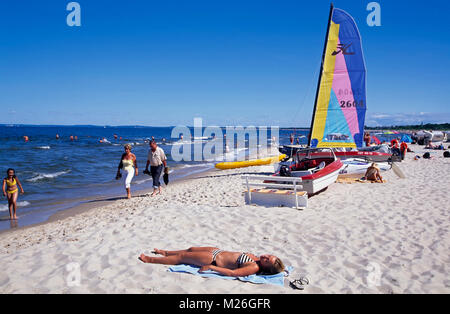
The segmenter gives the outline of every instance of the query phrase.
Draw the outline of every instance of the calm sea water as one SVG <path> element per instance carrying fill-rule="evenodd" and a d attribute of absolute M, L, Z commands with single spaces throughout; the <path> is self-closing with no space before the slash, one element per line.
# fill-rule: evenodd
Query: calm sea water
<path fill-rule="evenodd" d="M 19 208 L 18 213 L 20 226 L 44 221 L 57 211 L 72 207 L 91 198 L 99 196 L 105 197 L 124 196 L 123 182 L 114 179 L 124 143 L 133 143 L 133 152 L 137 158 L 141 174 L 133 180 L 132 191 L 152 188 L 152 177 L 142 174 L 147 157 L 149 139 L 153 136 L 166 153 L 171 171 L 171 180 L 210 169 L 221 159 L 202 161 L 187 161 L 175 162 L 170 154 L 174 145 L 191 145 L 191 139 L 180 140 L 171 138 L 172 127 L 98 127 L 84 126 L 80 127 L 56 126 L 0 126 L 0 177 L 4 177 L 8 168 L 14 168 L 25 190 L 25 195 L 19 195 Z M 7 200 L 2 196 L 0 203 L 0 230 L 9 228 Z M 226 157 L 241 159 L 249 154 L 248 149 L 239 149 L 231 147 Z M 288 144 L 290 131 L 280 130 L 281 143 Z M 203 145 L 213 140 L 206 138 L 202 140 Z M 79 137 L 74 141 L 70 140 L 70 135 Z M 30 138 L 26 143 L 23 138 L 26 134 Z M 297 131 L 298 135 L 306 135 L 306 132 Z M 99 142 L 103 138 L 107 139 L 103 143 Z M 120 138 L 114 139 L 115 133 Z M 58 133 L 61 139 L 55 138 Z M 302 142 L 307 140 L 302 136 Z"/>
<path fill-rule="evenodd" d="M 171 155 L 172 148 L 184 149 L 189 146 L 193 155 L 194 150 L 190 139 L 171 139 L 172 127 L 106 127 L 84 126 L 78 127 L 70 126 L 12 126 L 0 125 L 0 178 L 5 177 L 7 168 L 14 168 L 25 190 L 25 195 L 20 195 L 18 204 L 19 227 L 44 221 L 57 211 L 66 209 L 87 201 L 87 199 L 124 196 L 124 183 L 114 179 L 120 157 L 123 152 L 123 145 L 130 142 L 133 146 L 133 152 L 137 157 L 141 175 L 133 179 L 132 190 L 136 191 L 151 188 L 152 184 L 151 176 L 141 174 L 146 162 L 148 150 L 148 140 L 153 136 L 168 157 L 168 164 L 171 169 L 171 181 L 213 168 L 216 162 L 224 160 L 242 160 L 253 153 L 247 148 L 230 147 L 227 153 L 214 159 L 199 161 L 174 161 Z M 292 133 L 300 144 L 306 144 L 308 131 L 303 129 L 280 129 L 277 141 L 282 145 L 289 144 L 289 138 Z M 10 228 L 9 216 L 6 198 L 1 195 L 0 204 L 0 230 Z M 222 141 L 224 146 L 227 141 L 218 135 L 217 139 L 201 138 L 202 145 L 211 144 L 211 141 Z M 271 145 L 271 135 L 269 131 L 267 146 Z M 77 136 L 78 140 L 70 141 L 70 135 Z M 26 134 L 30 138 L 26 143 L 23 138 Z M 390 140 L 390 137 L 380 137 L 381 140 Z M 58 133 L 61 139 L 55 138 Z M 102 144 L 100 139 L 106 139 Z M 115 133 L 119 138 L 114 138 Z"/>

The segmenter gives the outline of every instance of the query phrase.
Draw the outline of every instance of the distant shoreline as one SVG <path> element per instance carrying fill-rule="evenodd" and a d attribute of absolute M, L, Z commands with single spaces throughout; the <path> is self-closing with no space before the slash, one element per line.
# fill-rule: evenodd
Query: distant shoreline
<path fill-rule="evenodd" d="M 450 123 L 437 124 L 427 123 L 429 124 L 413 125 L 391 126 L 369 127 L 365 127 L 366 130 L 407 130 L 412 131 L 425 130 L 442 131 L 446 131 L 450 130 Z"/>
<path fill-rule="evenodd" d="M 60 125 L 56 124 L 52 125 L 44 124 L 41 125 L 37 124 L 30 124 L 0 123 L 0 126 L 5 127 L 75 127 L 90 128 L 88 127 L 97 128 L 171 128 L 175 127 L 174 125 L 166 126 L 157 126 L 135 125 L 92 125 L 88 124 L 84 125 L 83 124 L 75 125 Z M 448 123 L 433 123 L 410 125 L 402 125 L 380 126 L 365 126 L 365 130 L 425 130 L 446 131 L 450 130 L 450 122 Z M 286 130 L 308 130 L 310 127 L 298 126 L 283 126 L 279 129 Z M 226 128 L 228 126 L 218 126 L 222 128 Z M 192 126 L 186 126 L 189 128 L 195 128 Z"/>

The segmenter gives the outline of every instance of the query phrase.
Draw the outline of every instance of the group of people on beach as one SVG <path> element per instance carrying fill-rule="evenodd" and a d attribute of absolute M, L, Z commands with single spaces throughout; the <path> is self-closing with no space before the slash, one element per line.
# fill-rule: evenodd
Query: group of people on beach
<path fill-rule="evenodd" d="M 157 144 L 153 137 L 149 144 L 150 148 L 148 154 L 146 166 L 144 173 L 152 176 L 153 182 L 153 192 L 151 196 L 162 193 L 160 178 L 163 171 L 168 174 L 167 159 L 164 152 Z M 7 198 L 10 217 L 10 220 L 17 220 L 17 201 L 19 193 L 23 194 L 25 193 L 20 181 L 14 169 L 11 168 L 6 171 L 6 176 L 3 180 L 2 186 L 3 196 Z M 125 151 L 122 155 L 120 161 L 116 176 L 116 180 L 122 178 L 121 169 L 125 174 L 125 187 L 127 194 L 127 198 L 131 199 L 131 182 L 134 176 L 138 176 L 138 166 L 136 157 L 132 152 L 132 147 L 129 143 L 124 146 Z M 76 136 L 70 136 L 71 140 L 76 138 Z M 56 138 L 57 139 L 61 138 L 57 133 Z M 29 141 L 28 136 L 25 141 Z"/>
<path fill-rule="evenodd" d="M 156 249 L 152 252 L 163 257 L 152 257 L 141 254 L 139 258 L 142 262 L 146 263 L 172 265 L 183 264 L 197 265 L 200 269 L 199 272 L 213 271 L 226 276 L 239 277 L 262 273 L 267 274 L 276 274 L 285 271 L 285 267 L 282 261 L 276 256 L 267 254 L 259 256 L 246 252 L 237 252 L 225 251 L 215 247 L 192 247 L 188 249 L 175 251 Z M 167 158 L 163 150 L 157 144 L 153 137 L 149 144 L 150 148 L 148 152 L 148 156 L 144 173 L 151 175 L 153 180 L 153 192 L 151 196 L 162 193 L 161 188 L 160 178 L 162 171 L 168 172 L 167 162 Z M 127 194 L 127 198 L 131 199 L 131 182 L 134 176 L 139 174 L 136 155 L 132 153 L 132 145 L 126 144 L 117 169 L 116 179 L 120 179 L 123 171 L 125 178 L 125 187 Z M 23 195 L 24 191 L 14 169 L 8 169 L 7 176 L 3 181 L 3 194 L 7 197 L 9 206 L 11 220 L 17 220 L 16 210 L 19 190 Z"/>
<path fill-rule="evenodd" d="M 152 139 L 149 144 L 150 147 L 147 160 L 146 167 L 143 173 L 151 175 L 153 180 L 153 192 L 151 196 L 162 193 L 160 179 L 163 170 L 168 174 L 167 159 L 164 150 L 159 147 L 154 139 Z M 125 187 L 127 194 L 127 198 L 131 199 L 131 182 L 134 176 L 138 176 L 138 165 L 136 156 L 132 152 L 132 147 L 129 143 L 124 146 L 125 152 L 122 154 L 117 171 L 116 178 L 118 181 L 122 176 L 121 169 L 125 174 Z M 148 170 L 150 165 L 150 171 Z"/>

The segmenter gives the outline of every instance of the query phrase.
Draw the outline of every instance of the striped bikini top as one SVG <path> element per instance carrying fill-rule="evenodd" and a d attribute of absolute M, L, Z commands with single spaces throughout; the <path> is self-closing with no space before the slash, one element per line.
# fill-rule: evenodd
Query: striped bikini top
<path fill-rule="evenodd" d="M 242 253 L 237 259 L 236 264 L 237 262 L 238 267 L 240 267 L 244 264 L 250 262 L 254 262 L 254 260 L 252 258 L 247 255 L 247 253 Z"/>

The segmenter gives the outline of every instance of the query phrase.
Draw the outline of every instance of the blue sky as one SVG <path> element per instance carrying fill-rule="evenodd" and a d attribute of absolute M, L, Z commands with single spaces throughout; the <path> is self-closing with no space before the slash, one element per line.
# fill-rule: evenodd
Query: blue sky
<path fill-rule="evenodd" d="M 0 1 L 0 123 L 134 125 L 162 126 L 183 124 L 192 125 L 194 116 L 202 117 L 206 125 L 259 125 L 308 126 L 310 122 L 330 2 L 321 1 L 213 1 L 111 1 L 89 0 L 81 1 L 81 27 L 69 27 L 66 23 L 66 5 L 71 1 L 29 1 Z M 355 18 L 361 33 L 368 72 L 367 91 L 368 111 L 366 121 L 368 125 L 402 124 L 426 122 L 450 122 L 448 95 L 450 84 L 450 38 L 447 19 L 450 6 L 449 1 L 379 1 L 382 10 L 381 27 L 369 27 L 366 23 L 368 1 L 340 0 L 334 2 L 336 7 L 344 9 Z"/>

